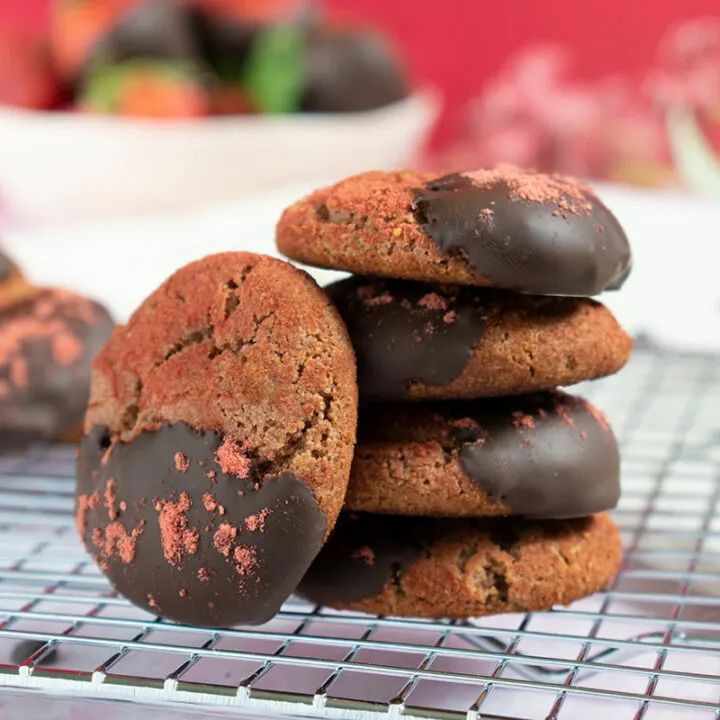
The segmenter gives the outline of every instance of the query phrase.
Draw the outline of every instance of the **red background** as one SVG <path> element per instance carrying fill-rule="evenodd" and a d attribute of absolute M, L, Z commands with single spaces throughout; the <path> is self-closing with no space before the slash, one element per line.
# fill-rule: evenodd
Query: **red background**
<path fill-rule="evenodd" d="M 445 136 L 455 124 L 464 101 L 480 92 L 485 80 L 495 75 L 505 59 L 515 50 L 536 42 L 556 42 L 572 51 L 578 76 L 591 78 L 614 73 L 642 74 L 650 64 L 660 39 L 671 26 L 687 18 L 720 15 L 720 0 L 507 0 L 491 3 L 474 0 L 326 0 L 325 5 L 334 11 L 370 22 L 386 30 L 396 41 L 405 55 L 416 78 L 430 81 L 442 89 L 446 100 L 446 113 L 440 128 L 440 137 Z M 49 0 L 0 0 L 0 23 L 17 24 L 30 29 L 41 28 Z"/>

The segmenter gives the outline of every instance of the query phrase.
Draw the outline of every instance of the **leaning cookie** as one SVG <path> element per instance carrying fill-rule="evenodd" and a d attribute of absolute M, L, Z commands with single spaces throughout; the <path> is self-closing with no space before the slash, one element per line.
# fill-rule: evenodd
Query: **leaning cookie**
<path fill-rule="evenodd" d="M 40 288 L 12 303 L 0 305 L 0 449 L 18 448 L 36 441 L 73 441 L 79 439 L 89 395 L 91 362 L 111 335 L 114 322 L 104 307 L 88 299 L 67 291 Z"/>
<path fill-rule="evenodd" d="M 263 623 L 272 617 L 295 588 L 333 526 L 342 505 L 349 476 L 357 423 L 357 392 L 354 356 L 346 329 L 326 296 L 308 275 L 279 260 L 246 253 L 228 253 L 209 257 L 180 269 L 142 304 L 126 326 L 119 327 L 94 364 L 91 395 L 78 467 L 77 526 L 84 543 L 115 587 L 134 604 L 179 622 L 208 626 Z"/>
<path fill-rule="evenodd" d="M 619 531 L 607 513 L 576 520 L 535 522 L 516 519 L 443 520 L 344 513 L 335 531 L 298 588 L 298 595 L 311 602 L 336 608 L 393 616 L 467 618 L 490 614 L 547 610 L 556 604 L 568 604 L 602 589 L 618 571 L 622 555 Z"/>
<path fill-rule="evenodd" d="M 327 286 L 327 291 L 347 325 L 356 351 L 361 398 L 377 400 L 412 398 L 473 398 L 532 392 L 613 374 L 628 361 L 633 343 L 606 307 L 590 299 L 531 296 L 481 288 L 354 277 Z"/>
<path fill-rule="evenodd" d="M 614 508 L 620 496 L 618 445 L 606 418 L 586 400 L 555 391 L 524 396 L 460 402 L 379 405 L 369 406 L 361 413 L 359 436 L 345 506 L 345 510 L 415 516 L 466 517 L 517 515 L 537 519 L 561 519 L 586 516 Z"/>
<path fill-rule="evenodd" d="M 286 210 L 277 227 L 277 247 L 289 257 L 307 264 L 357 273 L 425 281 L 499 287 L 525 293 L 547 295 L 590 296 L 621 287 L 631 270 L 631 253 L 625 233 L 615 217 L 586 185 L 569 178 L 526 171 L 510 165 L 494 169 L 435 177 L 410 170 L 393 172 L 370 172 L 354 176 L 309 195 Z"/>

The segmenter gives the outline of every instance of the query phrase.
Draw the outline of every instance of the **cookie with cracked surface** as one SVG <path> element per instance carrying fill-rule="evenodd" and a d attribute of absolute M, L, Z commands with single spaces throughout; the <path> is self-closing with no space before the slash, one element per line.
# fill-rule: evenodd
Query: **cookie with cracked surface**
<path fill-rule="evenodd" d="M 119 327 L 93 366 L 92 389 L 78 467 L 76 519 L 80 536 L 114 586 L 133 603 L 174 620 L 204 626 L 263 623 L 272 617 L 291 593 L 321 547 L 340 510 L 348 481 L 357 423 L 357 391 L 353 351 L 345 328 L 328 298 L 308 275 L 281 261 L 245 252 L 211 256 L 180 269 L 141 304 L 126 326 Z"/>
<path fill-rule="evenodd" d="M 292 259 L 313 265 L 358 273 L 425 281 L 490 286 L 539 295 L 591 296 L 621 287 L 631 270 L 631 255 L 627 237 L 616 218 L 588 187 L 570 178 L 542 174 L 502 165 L 495 169 L 437 177 L 410 170 L 391 172 L 372 171 L 348 178 L 333 186 L 320 189 L 286 209 L 277 227 L 277 248 Z"/>
<path fill-rule="evenodd" d="M 524 393 L 567 385 L 615 373 L 628 361 L 633 342 L 606 307 L 590 299 L 531 296 L 489 289 L 354 276 L 325 287 L 348 327 L 355 348 L 361 398 L 374 400 L 471 398 Z"/>
<path fill-rule="evenodd" d="M 33 289 L 31 293 L 6 304 L 0 304 L 0 449 L 18 448 L 37 441 L 77 441 L 80 436 L 90 390 L 90 370 L 92 361 L 110 336 L 114 323 L 106 309 L 97 303 L 71 292 L 52 289 Z"/>
<path fill-rule="evenodd" d="M 467 618 L 498 613 L 541 611 L 558 604 L 567 604 L 601 590 L 614 576 L 620 567 L 622 551 L 619 530 L 605 513 L 582 519 L 538 522 L 516 519 L 443 520 L 344 513 L 330 539 L 311 567 L 298 589 L 298 595 L 311 602 L 336 608 L 393 616 L 440 618 Z"/>
<path fill-rule="evenodd" d="M 361 411 L 359 434 L 345 505 L 345 510 L 398 515 L 446 517 L 471 517 L 516 515 L 536 519 L 563 519 L 586 516 L 615 508 L 620 496 L 620 458 L 616 440 L 604 415 L 584 399 L 556 391 L 529 395 L 483 400 L 434 403 L 371 405 Z"/>

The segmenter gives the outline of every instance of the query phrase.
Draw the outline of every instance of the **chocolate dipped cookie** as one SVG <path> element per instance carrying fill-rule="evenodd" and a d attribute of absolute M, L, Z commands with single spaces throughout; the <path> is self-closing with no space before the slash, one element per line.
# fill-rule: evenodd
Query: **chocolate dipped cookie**
<path fill-rule="evenodd" d="M 346 330 L 333 305 L 308 275 L 279 260 L 246 253 L 228 253 L 208 257 L 180 269 L 143 302 L 127 324 L 118 328 L 94 364 L 91 396 L 78 466 L 77 527 L 86 546 L 117 590 L 138 606 L 177 621 L 204 626 L 263 623 L 272 617 L 292 592 L 331 531 L 344 500 L 355 439 L 357 416 L 357 391 L 353 351 Z"/>
<path fill-rule="evenodd" d="M 527 171 L 511 166 L 436 177 L 410 170 L 391 172 L 372 171 L 348 178 L 333 186 L 320 189 L 286 209 L 277 227 L 277 248 L 292 259 L 312 265 L 364 274 L 433 282 L 489 286 L 537 295 L 592 296 L 621 287 L 631 270 L 631 254 L 627 238 L 617 219 L 586 185 L 570 178 Z"/>
<path fill-rule="evenodd" d="M 531 296 L 490 289 L 355 276 L 329 285 L 327 291 L 347 326 L 356 351 L 361 398 L 371 400 L 484 397 L 532 392 L 613 374 L 628 361 L 633 343 L 606 307 L 590 299 Z"/>
<path fill-rule="evenodd" d="M 485 400 L 426 403 L 370 405 L 361 412 L 358 441 L 345 506 L 345 510 L 398 515 L 446 517 L 471 517 L 516 515 L 536 519 L 561 519 L 583 517 L 615 508 L 620 494 L 620 458 L 616 440 L 604 415 L 585 400 L 558 391 Z"/>
<path fill-rule="evenodd" d="M 620 532 L 606 513 L 575 520 L 535 522 L 517 519 L 447 520 L 401 517 L 391 518 L 365 514 L 344 513 L 328 543 L 321 552 L 298 588 L 298 594 L 311 602 L 336 608 L 393 616 L 461 619 L 497 613 L 541 611 L 558 604 L 568 604 L 602 589 L 617 573 L 621 560 Z"/>
<path fill-rule="evenodd" d="M 114 323 L 106 309 L 97 303 L 71 292 L 51 289 L 39 289 L 23 293 L 13 302 L 0 304 L 0 449 L 19 448 L 37 441 L 74 441 L 79 439 L 90 390 L 90 370 L 92 361 L 110 336 Z"/>

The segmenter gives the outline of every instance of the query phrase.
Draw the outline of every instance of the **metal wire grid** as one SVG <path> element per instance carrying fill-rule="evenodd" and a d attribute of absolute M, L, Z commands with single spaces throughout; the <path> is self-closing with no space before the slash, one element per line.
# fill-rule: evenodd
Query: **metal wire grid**
<path fill-rule="evenodd" d="M 549 613 L 498 616 L 469 622 L 423 622 L 332 611 L 290 600 L 276 619 L 262 627 L 215 631 L 166 623 L 131 606 L 113 593 L 77 541 L 72 516 L 74 455 L 66 448 L 39 448 L 22 457 L 0 458 L 0 687 L 38 690 L 67 698 L 124 699 L 216 713 L 268 713 L 290 717 L 377 718 L 381 717 L 602 719 L 720 718 L 720 413 L 720 358 L 640 352 L 620 375 L 580 390 L 609 413 L 624 451 L 623 498 L 615 516 L 622 529 L 626 551 L 622 572 L 606 592 Z"/>

